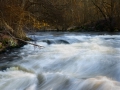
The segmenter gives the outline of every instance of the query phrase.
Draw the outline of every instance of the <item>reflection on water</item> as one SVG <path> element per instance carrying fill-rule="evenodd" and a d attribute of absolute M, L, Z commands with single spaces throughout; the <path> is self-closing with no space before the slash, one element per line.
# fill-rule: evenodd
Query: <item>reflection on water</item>
<path fill-rule="evenodd" d="M 101 33 L 93 33 L 95 34 L 88 33 L 84 34 L 80 33 L 76 33 L 72 34 L 68 33 L 37 33 L 34 35 L 28 35 L 35 40 L 38 45 L 41 45 L 45 47 L 41 49 L 37 47 L 33 47 L 32 45 L 26 45 L 20 49 L 16 50 L 13 52 L 9 54 L 4 55 L 6 54 L 0 56 L 1 61 L 0 68 L 1 69 L 0 74 L 0 90 L 120 90 L 120 45 L 119 47 L 120 41 L 120 35 L 118 34 L 111 35 L 107 34 L 105 35 Z"/>

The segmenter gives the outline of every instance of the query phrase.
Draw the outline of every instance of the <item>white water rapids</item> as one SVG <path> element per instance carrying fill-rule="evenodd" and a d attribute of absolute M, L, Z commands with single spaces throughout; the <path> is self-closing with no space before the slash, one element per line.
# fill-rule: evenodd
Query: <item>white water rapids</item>
<path fill-rule="evenodd" d="M 76 34 L 64 33 L 36 33 L 35 38 L 34 37 L 34 35 L 29 35 L 29 36 L 36 40 L 36 44 L 44 46 L 44 48 L 40 49 L 31 45 L 26 45 L 20 49 L 18 49 L 8 55 L 8 56 L 13 58 L 9 58 L 9 61 L 7 61 L 8 58 L 4 56 L 0 57 L 1 60 L 6 60 L 6 62 L 1 62 L 0 67 L 1 68 L 6 67 L 3 69 L 1 69 L 0 74 L 0 90 L 120 90 L 120 35 L 112 35 L 84 34 L 74 33 Z"/>

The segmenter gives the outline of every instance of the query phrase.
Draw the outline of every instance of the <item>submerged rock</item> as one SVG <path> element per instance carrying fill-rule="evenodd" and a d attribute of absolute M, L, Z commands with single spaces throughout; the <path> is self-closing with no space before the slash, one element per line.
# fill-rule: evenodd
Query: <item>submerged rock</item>
<path fill-rule="evenodd" d="M 42 42 L 45 42 L 50 45 L 51 44 L 69 44 L 69 42 L 65 40 L 42 40 Z"/>
<path fill-rule="evenodd" d="M 65 40 L 57 40 L 57 43 L 60 44 L 69 44 L 69 42 Z"/>

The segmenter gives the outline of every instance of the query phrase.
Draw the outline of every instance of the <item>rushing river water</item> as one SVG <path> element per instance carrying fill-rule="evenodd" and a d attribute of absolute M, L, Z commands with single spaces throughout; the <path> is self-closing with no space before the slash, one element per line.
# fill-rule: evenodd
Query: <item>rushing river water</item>
<path fill-rule="evenodd" d="M 91 34 L 73 33 L 75 34 L 67 33 L 37 33 L 34 35 L 29 35 L 29 37 L 33 38 L 35 41 L 31 43 L 35 43 L 44 46 L 42 49 L 33 46 L 28 44 L 21 48 L 13 51 L 12 53 L 1 54 L 0 57 L 0 70 L 1 68 L 0 75 L 0 90 L 120 90 L 120 35 L 96 34 Z"/>

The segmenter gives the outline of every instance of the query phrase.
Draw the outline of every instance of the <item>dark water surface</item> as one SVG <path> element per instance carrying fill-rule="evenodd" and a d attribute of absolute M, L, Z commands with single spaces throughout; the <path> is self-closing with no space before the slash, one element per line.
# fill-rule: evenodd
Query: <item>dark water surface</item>
<path fill-rule="evenodd" d="M 31 42 L 33 43 L 44 46 L 44 48 L 40 49 L 39 47 L 35 47 L 29 44 L 19 49 L 16 49 L 11 52 L 8 52 L 0 55 L 0 90 L 120 90 L 120 33 L 116 33 L 112 34 L 108 33 L 80 33 L 58 32 L 60 33 L 54 32 L 42 32 L 38 33 L 32 34 L 27 35 L 35 41 Z"/>

